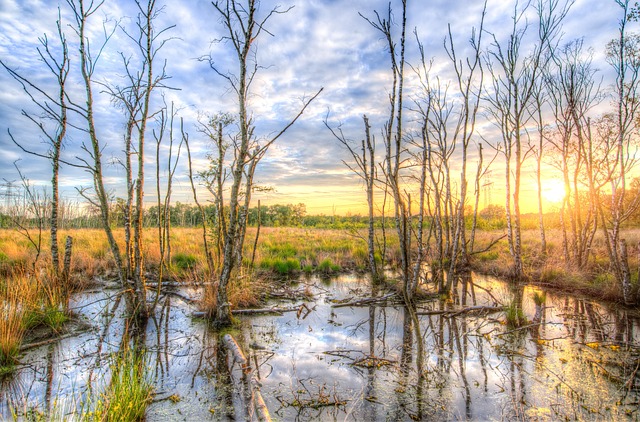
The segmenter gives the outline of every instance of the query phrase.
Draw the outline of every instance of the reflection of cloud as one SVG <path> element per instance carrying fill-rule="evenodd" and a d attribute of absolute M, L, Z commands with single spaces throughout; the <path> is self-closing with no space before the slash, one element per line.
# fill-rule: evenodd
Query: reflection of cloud
<path fill-rule="evenodd" d="M 263 66 L 255 80 L 251 100 L 257 136 L 263 138 L 278 132 L 297 112 L 304 99 L 324 86 L 324 92 L 266 156 L 257 175 L 261 184 L 272 184 L 278 191 L 272 197 L 294 202 L 307 202 L 317 198 L 320 207 L 329 207 L 333 203 L 353 204 L 364 202 L 360 183 L 346 172 L 341 160 L 348 159 L 347 153 L 331 135 L 321 121 L 327 116 L 332 127 L 341 124 L 346 136 L 358 142 L 363 137 L 362 114 L 368 114 L 381 152 L 380 135 L 388 108 L 388 92 L 391 82 L 388 53 L 383 39 L 357 12 L 374 19 L 373 9 L 386 14 L 387 2 L 358 0 L 351 2 L 309 0 L 298 4 L 286 15 L 274 15 L 266 26 L 270 33 L 257 41 L 259 62 Z M 166 101 L 178 107 L 190 137 L 195 169 L 203 169 L 206 164 L 204 157 L 210 147 L 195 129 L 197 111 L 234 111 L 237 102 L 222 79 L 216 76 L 207 64 L 196 59 L 211 53 L 216 66 L 224 73 L 235 68 L 229 44 L 214 41 L 224 35 L 209 1 L 167 2 L 158 22 L 158 28 L 176 25 L 167 35 L 174 37 L 160 52 L 158 59 L 167 59 L 166 70 L 171 77 L 167 84 L 179 90 L 166 91 Z M 52 88 L 51 78 L 36 54 L 37 38 L 46 32 L 55 47 L 55 9 L 41 1 L 0 0 L 0 58 L 45 88 Z M 482 3 L 454 2 L 438 0 L 425 5 L 418 2 L 411 3 L 408 15 L 409 32 L 416 26 L 428 58 L 434 57 L 434 67 L 445 81 L 451 77 L 452 70 L 441 45 L 450 22 L 459 58 L 467 52 L 471 27 L 478 25 Z M 50 176 L 47 163 L 18 152 L 5 133 L 9 127 L 19 141 L 41 152 L 46 149 L 36 128 L 20 115 L 20 110 L 37 111 L 6 72 L 0 72 L 0 123 L 0 178 L 15 179 L 12 161 L 20 156 L 30 178 L 46 185 Z M 565 40 L 586 35 L 586 45 L 594 47 L 597 65 L 606 70 L 603 60 L 604 43 L 614 36 L 618 12 L 617 7 L 601 2 L 580 0 L 575 3 L 565 24 Z M 95 85 L 97 131 L 105 147 L 103 153 L 105 161 L 122 154 L 123 116 Z M 96 82 L 123 83 L 120 51 L 129 57 L 135 50 L 121 31 L 115 31 L 96 68 Z M 134 3 L 121 0 L 105 3 L 101 11 L 93 17 L 88 30 L 96 49 L 103 38 L 102 20 L 109 18 L 108 27 L 121 18 L 120 23 L 132 31 L 136 12 Z M 512 12 L 512 4 L 493 0 L 487 6 L 486 29 L 501 37 L 508 28 L 504 21 Z M 79 147 L 88 141 L 85 133 L 70 128 L 65 157 L 70 160 L 89 157 Z M 61 174 L 65 184 L 86 183 L 87 173 L 65 165 Z M 78 60 L 74 57 L 70 87 L 72 97 L 81 103 L 82 87 L 78 73 Z M 122 196 L 122 171 L 116 166 L 107 166 L 105 171 L 116 193 Z M 184 153 L 177 173 L 182 179 L 180 197 L 188 200 L 188 185 L 185 181 L 186 163 Z M 149 131 L 147 155 L 148 173 L 153 174 L 155 146 Z M 415 65 L 418 61 L 413 35 L 408 34 L 407 59 Z M 496 129 L 481 122 L 478 127 L 489 140 Z M 77 42 L 69 30 L 70 51 L 75 54 Z M 277 2 L 264 0 L 261 4 L 263 13 Z M 407 107 L 411 107 L 412 87 L 407 85 Z M 63 4 L 62 18 L 65 24 L 71 20 Z M 413 118 L 408 110 L 406 128 L 411 128 Z M 398 5 L 394 4 L 394 21 L 399 19 Z M 179 137 L 179 122 L 175 122 L 174 136 Z M 154 102 L 156 108 L 162 102 L 158 94 Z M 414 79 L 412 71 L 407 69 L 407 79 Z M 76 116 L 71 118 L 74 124 L 80 123 Z M 333 192 L 333 197 L 324 195 L 324 191 Z"/>

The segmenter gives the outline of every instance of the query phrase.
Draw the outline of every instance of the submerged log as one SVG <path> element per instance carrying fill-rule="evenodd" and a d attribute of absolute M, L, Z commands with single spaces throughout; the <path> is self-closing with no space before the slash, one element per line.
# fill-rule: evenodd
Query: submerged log
<path fill-rule="evenodd" d="M 395 293 L 391 293 L 380 297 L 367 298 L 350 302 L 335 304 L 331 306 L 334 308 L 346 307 L 357 306 L 364 306 L 373 304 L 385 301 L 397 295 Z"/>
<path fill-rule="evenodd" d="M 461 315 L 465 315 L 471 313 L 490 313 L 503 311 L 505 307 L 499 306 L 471 306 L 461 309 L 443 310 L 425 311 L 417 312 L 416 315 L 443 315 L 447 317 L 453 317 Z"/>
<path fill-rule="evenodd" d="M 230 334 L 223 335 L 223 342 L 226 348 L 232 353 L 235 364 L 235 362 L 239 363 L 243 374 L 243 382 L 247 383 L 250 388 L 251 396 L 258 420 L 270 422 L 271 420 L 269 412 L 260 391 L 260 385 L 257 379 L 253 376 L 253 372 L 249 362 L 236 341 Z"/>
<path fill-rule="evenodd" d="M 234 309 L 230 312 L 235 315 L 243 315 L 264 314 L 268 314 L 281 315 L 287 312 L 297 312 L 299 316 L 303 309 L 307 309 L 309 313 L 312 309 L 309 309 L 307 305 L 303 303 L 302 305 L 290 307 L 283 308 L 277 307 L 271 308 L 249 309 Z M 193 312 L 192 316 L 196 318 L 204 318 L 208 317 L 208 313 L 203 311 L 197 311 Z"/>

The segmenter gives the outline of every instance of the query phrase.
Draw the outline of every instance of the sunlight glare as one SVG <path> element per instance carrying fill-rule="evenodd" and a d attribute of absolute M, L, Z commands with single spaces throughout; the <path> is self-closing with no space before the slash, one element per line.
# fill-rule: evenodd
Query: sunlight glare
<path fill-rule="evenodd" d="M 560 182 L 553 181 L 543 188 L 542 195 L 545 200 L 550 203 L 561 203 L 565 196 L 565 192 L 564 187 Z"/>

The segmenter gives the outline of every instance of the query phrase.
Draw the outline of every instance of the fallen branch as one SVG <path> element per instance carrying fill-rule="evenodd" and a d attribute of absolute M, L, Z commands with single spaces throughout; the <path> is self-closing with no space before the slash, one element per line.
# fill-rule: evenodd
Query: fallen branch
<path fill-rule="evenodd" d="M 343 303 L 335 304 L 331 306 L 334 308 L 347 307 L 358 306 L 362 306 L 374 304 L 388 300 L 396 295 L 395 293 L 391 293 L 380 297 L 367 298 L 355 301 Z"/>
<path fill-rule="evenodd" d="M 305 316 L 311 311 L 306 304 L 303 304 L 298 306 L 283 308 L 276 307 L 272 308 L 248 309 L 234 309 L 230 312 L 235 315 L 243 315 L 266 314 L 281 315 L 287 312 L 298 312 L 299 315 L 302 311 L 302 309 L 307 309 L 308 311 Z M 203 311 L 197 311 L 192 314 L 193 317 L 198 318 L 204 318 L 208 317 L 208 313 Z"/>
<path fill-rule="evenodd" d="M 447 317 L 453 317 L 461 315 L 465 315 L 471 313 L 490 313 L 503 311 L 505 307 L 499 306 L 472 306 L 457 310 L 444 310 L 424 311 L 415 313 L 418 315 L 443 315 Z"/>
<path fill-rule="evenodd" d="M 56 343 L 64 339 L 77 336 L 83 332 L 84 332 L 91 328 L 91 326 L 87 324 L 88 325 L 84 325 L 78 329 L 68 333 L 48 339 L 41 341 L 20 345 L 20 353 L 34 348 L 38 348 L 47 345 L 51 344 Z"/>
<path fill-rule="evenodd" d="M 249 362 L 244 355 L 240 347 L 233 337 L 229 334 L 223 335 L 223 342 L 225 346 L 232 354 L 234 359 L 234 363 L 237 362 L 240 364 L 243 374 L 243 381 L 248 383 L 250 386 L 251 396 L 259 421 L 271 421 L 268 409 L 260 391 L 260 384 L 253 375 L 251 367 Z"/>

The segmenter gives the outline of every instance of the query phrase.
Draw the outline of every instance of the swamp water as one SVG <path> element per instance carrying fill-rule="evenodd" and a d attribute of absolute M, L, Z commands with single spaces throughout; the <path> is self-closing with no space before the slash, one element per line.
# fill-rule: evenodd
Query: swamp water
<path fill-rule="evenodd" d="M 413 317 L 402 305 L 392 302 L 343 306 L 354 301 L 387 293 L 373 292 L 367 281 L 350 275 L 331 280 L 307 279 L 289 288 L 285 296 L 297 293 L 299 299 L 273 301 L 268 305 L 298 309 L 281 315 L 239 315 L 240 326 L 232 332 L 255 370 L 263 397 L 274 420 L 352 420 L 356 421 L 417 420 L 640 420 L 640 315 L 595 302 L 550 292 L 531 287 L 512 287 L 494 279 L 479 277 L 458 284 L 452 301 L 434 299 L 420 302 Z M 148 376 L 155 388 L 154 400 L 147 413 L 147 420 L 243 420 L 250 419 L 253 407 L 247 402 L 238 364 L 229 372 L 230 360 L 218 334 L 203 320 L 191 318 L 195 305 L 185 298 L 198 298 L 202 290 L 182 287 L 160 299 L 157 314 L 137 336 L 147 347 Z M 10 419 L 15 412 L 20 419 L 71 419 L 87 407 L 88 397 L 96 397 L 108 382 L 110 357 L 118 350 L 127 325 L 117 290 L 84 291 L 73 298 L 71 307 L 90 328 L 23 353 L 18 373 L 2 381 L 0 392 L 0 419 Z M 523 314 L 511 313 L 511 320 L 521 320 L 522 326 L 510 324 L 501 306 L 520 302 Z"/>

